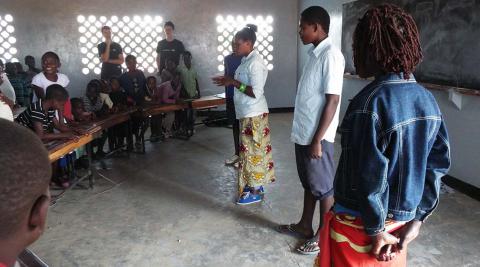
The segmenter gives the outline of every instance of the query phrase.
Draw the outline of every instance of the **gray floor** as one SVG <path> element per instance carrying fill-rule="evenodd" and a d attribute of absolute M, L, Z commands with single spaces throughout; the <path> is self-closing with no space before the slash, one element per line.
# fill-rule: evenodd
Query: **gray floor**
<path fill-rule="evenodd" d="M 147 144 L 147 155 L 133 155 L 130 159 L 120 158 L 107 161 L 110 170 L 100 170 L 99 174 L 113 180 L 115 185 L 98 177 L 95 190 L 72 190 L 50 209 L 47 232 L 30 248 L 52 266 L 244 266 L 312 266 L 313 256 L 301 256 L 293 251 L 299 240 L 276 233 L 272 228 L 279 223 L 295 222 L 299 217 L 302 206 L 303 191 L 297 177 L 292 144 L 288 141 L 292 114 L 273 114 L 271 118 L 274 153 L 278 181 L 267 187 L 266 200 L 261 204 L 245 207 L 235 206 L 234 201 L 236 187 L 234 170 L 223 165 L 224 159 L 232 153 L 231 129 L 198 127 L 196 135 L 189 141 L 170 140 L 165 143 Z M 423 228 L 421 235 L 409 248 L 409 266 L 480 266 L 480 206 L 478 202 L 459 193 L 442 194 L 440 207 Z"/>

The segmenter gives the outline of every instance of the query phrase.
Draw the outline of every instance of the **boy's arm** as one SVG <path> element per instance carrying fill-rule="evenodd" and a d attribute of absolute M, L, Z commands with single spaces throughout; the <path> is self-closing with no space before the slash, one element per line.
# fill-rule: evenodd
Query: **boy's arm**
<path fill-rule="evenodd" d="M 62 139 L 73 139 L 77 138 L 70 132 L 71 133 L 56 133 L 58 134 L 52 133 L 46 133 L 44 132 L 42 123 L 35 121 L 33 123 L 35 133 L 37 134 L 42 141 L 48 141 Z"/>
<path fill-rule="evenodd" d="M 311 158 L 320 158 L 322 155 L 322 151 L 321 142 L 328 128 L 333 120 L 335 114 L 337 110 L 338 105 L 340 101 L 340 95 L 326 94 L 326 101 L 320 120 L 318 127 L 311 144 Z"/>
<path fill-rule="evenodd" d="M 36 85 L 32 84 L 32 88 L 34 92 L 38 99 L 44 99 L 44 93 L 45 93 L 43 89 Z"/>

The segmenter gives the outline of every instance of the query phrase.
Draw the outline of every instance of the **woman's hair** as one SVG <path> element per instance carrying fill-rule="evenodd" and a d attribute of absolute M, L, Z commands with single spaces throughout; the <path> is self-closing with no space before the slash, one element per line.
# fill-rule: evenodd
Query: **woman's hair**
<path fill-rule="evenodd" d="M 252 43 L 252 45 L 254 45 L 256 41 L 256 38 L 257 26 L 253 24 L 247 24 L 244 28 L 236 33 L 235 38 L 238 38 L 244 41 L 251 41 Z"/>
<path fill-rule="evenodd" d="M 364 16 L 360 19 L 354 33 L 353 44 L 354 63 L 356 68 L 365 67 L 366 63 L 369 59 L 374 61 L 384 72 L 403 73 L 405 79 L 408 79 L 422 59 L 422 53 L 417 26 L 412 16 L 396 5 L 388 4 L 382 4 L 367 11 Z"/>

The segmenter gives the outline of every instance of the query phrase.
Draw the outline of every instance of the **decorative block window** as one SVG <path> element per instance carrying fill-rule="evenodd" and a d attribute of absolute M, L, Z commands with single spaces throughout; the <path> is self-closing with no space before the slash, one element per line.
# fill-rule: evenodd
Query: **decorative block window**
<path fill-rule="evenodd" d="M 241 30 L 248 24 L 254 24 L 258 27 L 257 36 L 256 48 L 259 53 L 263 57 L 268 68 L 268 70 L 272 70 L 274 66 L 273 63 L 273 57 L 272 53 L 274 49 L 272 44 L 274 39 L 273 36 L 273 17 L 269 15 L 265 17 L 261 16 L 254 17 L 250 15 L 245 17 L 240 15 L 238 16 L 229 15 L 225 16 L 219 14 L 216 18 L 217 25 L 218 41 L 218 46 L 217 48 L 218 54 L 217 58 L 218 62 L 218 71 L 222 72 L 224 71 L 224 67 L 223 63 L 224 57 L 232 53 L 231 43 L 237 31 Z"/>
<path fill-rule="evenodd" d="M 16 39 L 14 34 L 15 32 L 15 28 L 13 24 L 13 16 L 9 14 L 5 14 L 0 16 L 0 58 L 4 63 L 9 62 L 18 62 L 17 53 L 18 52 L 15 46 L 17 40 Z"/>

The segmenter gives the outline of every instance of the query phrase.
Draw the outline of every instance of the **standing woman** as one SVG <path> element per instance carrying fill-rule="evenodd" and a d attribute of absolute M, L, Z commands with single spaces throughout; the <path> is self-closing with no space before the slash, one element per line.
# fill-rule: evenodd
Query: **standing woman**
<path fill-rule="evenodd" d="M 257 26 L 249 24 L 235 35 L 234 44 L 238 55 L 243 57 L 240 65 L 235 72 L 235 78 L 225 76 L 221 76 L 213 78 L 214 83 L 219 86 L 235 86 L 234 97 L 236 117 L 240 120 L 240 160 L 238 176 L 239 194 L 237 204 L 242 205 L 246 205 L 262 201 L 263 199 L 263 185 L 275 181 L 273 157 L 272 159 L 272 149 L 270 141 L 270 131 L 268 119 L 268 108 L 266 99 L 264 95 L 264 87 L 267 79 L 268 71 L 263 59 L 254 49 Z"/>

